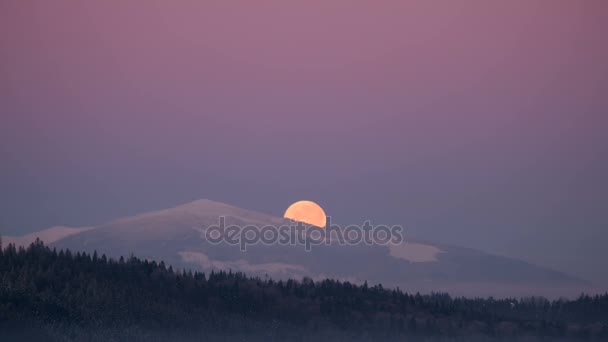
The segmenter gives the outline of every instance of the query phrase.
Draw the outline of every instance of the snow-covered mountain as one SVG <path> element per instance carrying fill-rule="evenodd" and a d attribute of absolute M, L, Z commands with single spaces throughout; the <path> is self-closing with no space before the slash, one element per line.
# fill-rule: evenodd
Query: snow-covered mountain
<path fill-rule="evenodd" d="M 539 295 L 552 296 L 570 296 L 578 294 L 588 288 L 586 282 L 563 273 L 540 267 L 518 260 L 493 255 L 472 249 L 434 244 L 410 239 L 398 245 L 370 245 L 344 246 L 334 244 L 313 246 L 312 251 L 305 251 L 303 246 L 258 244 L 249 246 L 246 251 L 241 251 L 238 246 L 223 244 L 211 244 L 201 236 L 207 227 L 218 224 L 220 215 L 225 217 L 226 225 L 252 226 L 261 227 L 268 225 L 278 226 L 287 222 L 284 219 L 208 200 L 198 200 L 193 202 L 166 209 L 124 218 L 95 227 L 79 228 L 55 228 L 18 238 L 4 237 L 4 243 L 26 243 L 38 236 L 52 246 L 77 251 L 96 251 L 112 257 L 134 255 L 143 258 L 162 260 L 176 268 L 187 268 L 207 271 L 213 269 L 227 269 L 276 278 L 300 278 L 305 276 L 313 279 L 332 278 L 357 282 L 381 283 L 386 287 L 397 287 L 410 292 L 445 291 L 460 295 L 499 296 Z"/>

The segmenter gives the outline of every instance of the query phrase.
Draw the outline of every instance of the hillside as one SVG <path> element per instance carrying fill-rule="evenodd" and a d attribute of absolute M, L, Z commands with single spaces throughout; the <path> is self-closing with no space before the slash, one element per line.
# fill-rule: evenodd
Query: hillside
<path fill-rule="evenodd" d="M 514 259 L 494 255 L 471 249 L 417 240 L 406 236 L 406 241 L 399 245 L 359 245 L 353 246 L 336 244 L 316 246 L 308 253 L 302 246 L 257 244 L 247 247 L 247 251 L 241 251 L 239 247 L 226 244 L 211 244 L 202 237 L 202 233 L 211 225 L 218 224 L 220 216 L 226 217 L 226 225 L 262 227 L 266 225 L 280 225 L 286 222 L 281 218 L 209 200 L 198 200 L 171 208 L 149 212 L 116 220 L 58 240 L 50 245 L 60 248 L 103 253 L 115 257 L 133 254 L 151 260 L 164 261 L 175 268 L 193 269 L 203 271 L 230 269 L 260 276 L 268 275 L 276 279 L 281 279 L 309 277 L 318 280 L 328 277 L 359 284 L 366 282 L 382 282 L 385 286 L 405 288 L 426 293 L 433 291 L 449 292 L 453 294 L 475 296 L 511 296 L 542 295 L 557 298 L 561 296 L 573 297 L 584 291 L 591 291 L 587 283 L 569 275 Z"/>
<path fill-rule="evenodd" d="M 571 340 L 608 338 L 608 295 L 550 302 L 542 298 L 510 299 L 501 300 L 453 298 L 445 294 L 422 295 L 386 289 L 381 285 L 361 286 L 329 279 L 314 281 L 310 279 L 277 281 L 267 278 L 248 277 L 242 273 L 222 272 L 203 273 L 177 272 L 164 264 L 135 258 L 112 260 L 103 255 L 52 250 L 37 241 L 26 250 L 10 246 L 0 253 L 0 335 L 19 336 L 20 329 L 46 334 L 47 339 L 65 339 L 69 335 L 78 340 L 78 334 L 101 334 L 100 338 L 119 330 L 121 339 L 129 338 L 146 340 L 146 336 L 179 336 L 191 338 L 209 336 L 260 336 L 269 339 L 294 338 L 303 334 L 316 334 L 320 336 L 367 336 L 372 339 L 398 339 L 405 336 L 417 337 L 430 336 L 469 340 L 473 337 L 526 337 L 567 338 Z"/>

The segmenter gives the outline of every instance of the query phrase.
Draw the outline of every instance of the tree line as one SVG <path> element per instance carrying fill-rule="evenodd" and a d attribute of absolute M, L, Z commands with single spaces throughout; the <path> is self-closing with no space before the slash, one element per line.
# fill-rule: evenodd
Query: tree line
<path fill-rule="evenodd" d="M 443 293 L 421 294 L 385 288 L 381 285 L 360 285 L 330 279 L 315 281 L 310 279 L 278 281 L 269 278 L 251 277 L 239 272 L 226 271 L 194 272 L 187 270 L 176 270 L 162 262 L 143 260 L 133 256 L 114 259 L 102 255 L 51 249 L 38 240 L 26 248 L 9 245 L 5 248 L 0 247 L 0 330 L 14 322 L 54 328 L 72 326 L 88 329 L 127 329 L 135 326 L 140 329 L 200 333 L 306 332 L 343 331 L 356 334 L 370 334 L 389 337 L 412 336 L 464 336 L 562 338 L 608 340 L 608 294 L 591 296 L 583 295 L 574 300 L 560 299 L 551 301 L 541 297 L 495 299 L 454 297 Z"/>

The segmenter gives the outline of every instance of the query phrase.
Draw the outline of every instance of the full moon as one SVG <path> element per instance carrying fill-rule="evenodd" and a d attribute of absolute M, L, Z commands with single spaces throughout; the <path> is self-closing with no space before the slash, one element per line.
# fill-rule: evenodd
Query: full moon
<path fill-rule="evenodd" d="M 294 203 L 288 207 L 284 214 L 284 218 L 285 218 L 313 225 L 318 227 L 325 228 L 326 224 L 326 215 L 323 209 L 317 204 L 315 202 L 302 200 Z"/>

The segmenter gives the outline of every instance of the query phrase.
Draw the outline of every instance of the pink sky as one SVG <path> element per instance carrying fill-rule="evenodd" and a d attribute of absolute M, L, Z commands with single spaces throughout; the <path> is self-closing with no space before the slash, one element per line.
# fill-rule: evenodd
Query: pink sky
<path fill-rule="evenodd" d="M 418 235 L 533 260 L 550 266 L 563 265 L 574 270 L 591 263 L 588 274 L 607 263 L 591 257 L 603 253 L 606 240 L 607 167 L 608 89 L 608 2 L 600 0 L 578 1 L 228 1 L 10 1 L 0 2 L 0 181 L 1 229 L 15 234 L 62 224 L 89 225 L 125 215 L 205 197 L 279 215 L 290 202 L 304 198 L 318 201 L 336 220 L 347 223 L 368 219 L 405 225 Z M 579 255 L 579 249 L 588 253 L 566 261 L 562 255 Z"/>

